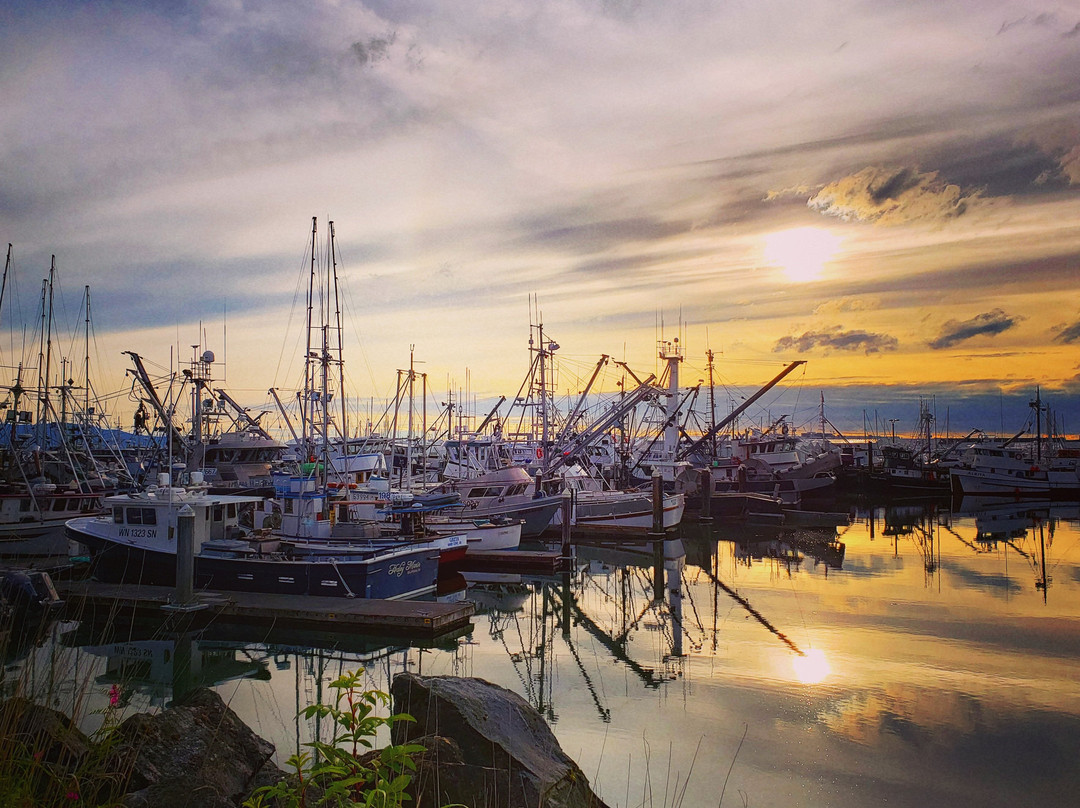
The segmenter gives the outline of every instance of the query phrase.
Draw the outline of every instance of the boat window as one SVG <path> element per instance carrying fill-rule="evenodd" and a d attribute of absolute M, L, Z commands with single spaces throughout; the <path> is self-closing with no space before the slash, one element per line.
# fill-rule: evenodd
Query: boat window
<path fill-rule="evenodd" d="M 224 516 L 223 506 L 219 504 L 213 506 L 213 522 L 219 522 L 223 521 L 223 514 Z"/>
<path fill-rule="evenodd" d="M 112 510 L 113 514 L 113 522 L 116 524 L 123 524 L 123 508 L 118 506 L 114 506 Z"/>
<path fill-rule="evenodd" d="M 285 499 L 283 505 L 283 513 L 290 514 L 294 513 L 294 501 L 291 499 Z"/>
<path fill-rule="evenodd" d="M 132 507 L 126 509 L 127 523 L 131 525 L 152 525 L 156 524 L 156 510 L 152 508 L 142 508 Z"/>
<path fill-rule="evenodd" d="M 52 503 L 52 511 L 63 511 L 67 509 L 68 505 L 68 500 L 65 498 L 55 498 Z"/>
<path fill-rule="evenodd" d="M 229 519 L 236 518 L 237 514 L 237 507 L 235 503 L 229 503 L 227 506 L 227 510 L 226 514 Z"/>
<path fill-rule="evenodd" d="M 19 505 L 19 510 L 24 512 L 32 510 L 32 501 L 28 498 L 21 498 Z"/>

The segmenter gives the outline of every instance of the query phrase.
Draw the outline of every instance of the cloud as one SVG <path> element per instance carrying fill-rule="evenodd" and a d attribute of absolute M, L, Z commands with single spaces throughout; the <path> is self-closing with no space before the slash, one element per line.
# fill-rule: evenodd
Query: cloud
<path fill-rule="evenodd" d="M 396 33 L 392 33 L 387 36 L 374 37 L 365 42 L 361 41 L 354 42 L 349 49 L 352 54 L 362 66 L 372 65 L 389 57 L 390 47 L 395 43 Z"/>
<path fill-rule="evenodd" d="M 945 323 L 939 336 L 928 345 L 935 350 L 949 348 L 959 343 L 978 336 L 985 335 L 993 336 L 1005 332 L 1014 326 L 1023 318 L 1016 316 L 1010 316 L 998 308 L 991 311 L 977 315 L 969 320 L 961 321 L 951 320 Z"/>
<path fill-rule="evenodd" d="M 1057 20 L 1054 14 L 1045 12 L 1034 15 L 1025 15 L 1017 19 L 1003 22 L 997 34 L 1000 35 L 1006 33 L 1012 29 L 1023 26 L 1029 26 L 1037 28 L 1045 28 L 1056 27 Z"/>
<path fill-rule="evenodd" d="M 1058 342 L 1068 343 L 1070 344 L 1080 340 L 1080 321 L 1076 321 L 1070 325 L 1061 328 L 1053 339 Z"/>
<path fill-rule="evenodd" d="M 1059 135 L 1050 143 L 1044 129 L 1057 132 L 1057 128 L 1042 121 L 1033 132 L 1028 129 L 976 138 L 962 137 L 945 145 L 932 154 L 923 156 L 923 163 L 935 166 L 940 175 L 948 177 L 953 184 L 963 188 L 978 188 L 980 199 L 1057 192 L 1067 187 L 1069 183 L 1062 170 L 1060 141 L 1069 142 L 1068 136 Z"/>
<path fill-rule="evenodd" d="M 1049 182 L 1059 177 L 1063 178 L 1070 185 L 1080 184 L 1080 125 L 1071 120 L 1050 123 L 1042 123 L 1035 129 L 1021 136 L 1038 149 L 1052 161 L 1050 169 L 1040 174 L 1037 180 L 1040 184 Z"/>
<path fill-rule="evenodd" d="M 807 352 L 816 347 L 844 351 L 863 351 L 867 354 L 897 350 L 898 340 L 894 337 L 883 334 L 876 334 L 860 330 L 844 331 L 837 327 L 829 330 L 813 332 L 809 331 L 799 336 L 786 336 L 779 339 L 772 350 L 778 353 L 793 350 Z"/>
<path fill-rule="evenodd" d="M 828 300 L 815 308 L 813 312 L 816 315 L 834 315 L 846 312 L 868 311 L 880 308 L 882 302 L 876 298 L 848 296 Z"/>
<path fill-rule="evenodd" d="M 939 180 L 937 172 L 919 172 L 909 168 L 891 169 L 880 167 L 868 167 L 854 174 L 828 184 L 807 202 L 807 206 L 825 215 L 835 216 L 844 220 L 865 221 L 886 225 L 894 225 L 916 221 L 946 221 L 962 215 L 979 196 L 978 192 L 964 194 L 959 186 Z"/>

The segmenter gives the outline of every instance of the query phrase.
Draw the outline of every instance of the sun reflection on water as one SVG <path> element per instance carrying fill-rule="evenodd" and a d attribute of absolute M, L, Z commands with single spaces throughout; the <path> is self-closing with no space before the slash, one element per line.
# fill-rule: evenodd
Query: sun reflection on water
<path fill-rule="evenodd" d="M 825 680 L 831 674 L 831 668 L 822 650 L 818 649 L 810 649 L 801 656 L 797 655 L 793 659 L 793 666 L 797 679 L 804 684 L 816 684 Z"/>

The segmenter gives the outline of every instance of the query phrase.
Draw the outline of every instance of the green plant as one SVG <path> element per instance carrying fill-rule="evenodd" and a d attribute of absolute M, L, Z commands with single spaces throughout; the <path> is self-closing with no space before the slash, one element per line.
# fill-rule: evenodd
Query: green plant
<path fill-rule="evenodd" d="M 329 685 L 336 693 L 333 705 L 315 704 L 300 711 L 305 719 L 330 719 L 334 728 L 332 740 L 325 742 L 318 739 L 307 744 L 313 752 L 301 752 L 290 757 L 286 764 L 292 773 L 275 784 L 262 787 L 244 804 L 245 808 L 307 808 L 311 806 L 362 806 L 366 808 L 399 808 L 412 798 L 406 791 L 417 768 L 411 756 L 425 749 L 415 744 L 391 745 L 372 752 L 376 735 L 383 728 L 391 729 L 399 721 L 415 721 L 407 714 L 375 715 L 376 708 L 390 704 L 390 697 L 385 692 L 361 689 L 361 670 L 343 675 Z"/>
<path fill-rule="evenodd" d="M 101 726 L 89 737 L 84 736 L 72 725 L 53 735 L 32 728 L 32 724 L 17 730 L 21 715 L 35 707 L 28 701 L 15 699 L 5 703 L 4 730 L 0 735 L 0 808 L 42 808 L 46 806 L 109 806 L 118 804 L 127 780 L 125 761 L 115 750 L 115 730 L 118 724 L 121 692 L 115 683 L 109 692 L 109 705 L 98 711 L 104 716 Z"/>

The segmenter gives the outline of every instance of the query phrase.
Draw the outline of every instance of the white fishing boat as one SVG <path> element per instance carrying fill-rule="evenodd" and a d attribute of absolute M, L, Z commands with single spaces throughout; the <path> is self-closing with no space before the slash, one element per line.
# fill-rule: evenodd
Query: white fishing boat
<path fill-rule="evenodd" d="M 1023 450 L 1017 447 L 1000 445 L 993 442 L 980 442 L 969 447 L 964 453 L 960 464 L 950 469 L 951 486 L 955 495 L 992 495 L 1038 497 L 1050 497 L 1051 482 L 1047 467 L 1028 458 Z"/>
<path fill-rule="evenodd" d="M 559 478 L 564 490 L 570 492 L 570 522 L 577 533 L 645 534 L 654 528 L 654 504 L 651 490 L 613 490 L 605 487 L 602 481 L 586 473 L 576 465 L 561 468 Z M 685 507 L 685 496 L 681 493 L 662 493 L 663 530 L 673 529 L 681 523 Z M 552 529 L 561 528 L 564 516 L 561 508 L 552 521 Z"/>
<path fill-rule="evenodd" d="M 141 493 L 107 497 L 105 515 L 74 518 L 65 524 L 68 538 L 89 548 L 92 573 L 101 581 L 173 587 L 176 583 L 178 520 L 185 512 L 193 517 L 191 525 L 195 587 L 219 590 L 326 596 L 395 599 L 414 597 L 433 591 L 438 573 L 439 550 L 428 541 L 392 547 L 373 542 L 366 547 L 357 541 L 346 544 L 316 543 L 301 550 L 268 528 L 244 528 L 240 518 L 263 501 L 258 496 L 207 494 L 205 487 L 185 488 L 171 486 L 166 475 Z"/>
<path fill-rule="evenodd" d="M 436 488 L 433 492 L 454 493 L 460 497 L 460 503 L 446 508 L 443 513 L 450 517 L 470 520 L 502 517 L 523 522 L 521 534 L 525 538 L 538 536 L 548 527 L 563 502 L 560 496 L 545 495 L 536 491 L 536 483 L 523 468 L 510 466 L 501 470 L 489 472 L 476 477 L 460 480 L 447 480 Z"/>
<path fill-rule="evenodd" d="M 471 519 L 434 516 L 425 520 L 426 532 L 437 535 L 463 535 L 467 543 L 467 555 L 495 551 L 515 550 L 519 547 L 525 522 L 521 519 L 512 519 L 508 517 L 498 517 Z"/>

